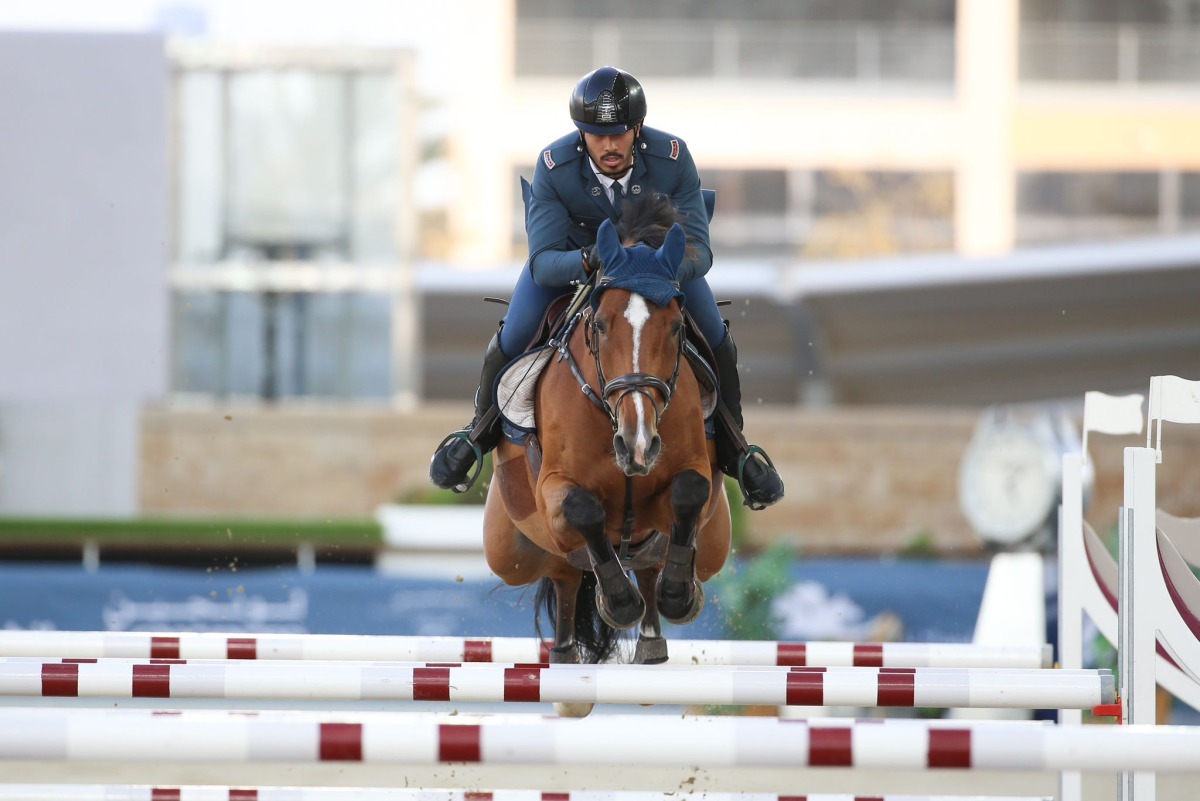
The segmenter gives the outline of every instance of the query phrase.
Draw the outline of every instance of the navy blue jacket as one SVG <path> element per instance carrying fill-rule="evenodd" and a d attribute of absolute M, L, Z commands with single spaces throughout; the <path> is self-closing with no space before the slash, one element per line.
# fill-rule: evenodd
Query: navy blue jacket
<path fill-rule="evenodd" d="M 526 218 L 529 252 L 528 266 L 535 282 L 544 287 L 562 287 L 585 278 L 580 249 L 595 242 L 599 225 L 606 217 L 616 222 L 619 216 L 593 169 L 578 131 L 563 136 L 544 149 L 536 164 Z M 671 196 L 695 255 L 683 263 L 678 274 L 681 283 L 704 276 L 713 264 L 708 222 L 697 169 L 685 142 L 673 135 L 644 125 L 635 144 L 634 164 L 627 186 L 627 193 L 659 192 Z"/>

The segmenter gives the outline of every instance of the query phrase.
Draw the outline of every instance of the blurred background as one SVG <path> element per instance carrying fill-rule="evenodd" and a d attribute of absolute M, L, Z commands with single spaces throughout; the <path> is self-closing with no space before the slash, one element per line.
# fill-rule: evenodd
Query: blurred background
<path fill-rule="evenodd" d="M 526 253 L 519 187 L 546 143 L 571 130 L 566 101 L 577 78 L 600 64 L 618 64 L 646 86 L 650 124 L 685 138 L 716 201 L 712 281 L 740 344 L 749 438 L 768 447 L 789 486 L 786 501 L 760 514 L 736 514 L 739 558 L 770 557 L 730 571 L 771 591 L 728 585 L 725 606 L 762 623 L 739 634 L 970 639 L 993 543 L 963 502 L 960 467 L 978 432 L 1000 416 L 1037 429 L 1050 456 L 1075 448 L 1084 391 L 1144 392 L 1152 374 L 1200 378 L 1200 8 L 1196 0 L 663 0 L 515 0 L 282 2 L 277 0 L 0 0 L 0 552 L 9 589 L 0 624 L 12 627 L 239 627 L 387 633 L 529 633 L 527 608 L 507 622 L 479 618 L 481 606 L 523 606 L 519 591 L 497 592 L 478 556 L 478 509 L 427 487 L 428 457 L 442 436 L 467 420 L 484 346 L 503 310 L 480 298 L 509 295 Z M 1200 440 L 1179 431 L 1180 457 L 1163 466 L 1158 493 L 1176 514 L 1200 515 Z M 1101 531 L 1115 527 L 1123 444 L 1097 449 L 1089 519 Z M 1052 507 L 1017 537 L 1029 548 L 1052 548 Z M 709 631 L 728 632 L 716 603 Z"/>

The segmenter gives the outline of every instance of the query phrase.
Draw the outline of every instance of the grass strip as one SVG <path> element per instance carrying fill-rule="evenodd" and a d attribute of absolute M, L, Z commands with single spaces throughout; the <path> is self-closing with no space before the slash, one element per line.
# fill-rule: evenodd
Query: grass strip
<path fill-rule="evenodd" d="M 175 518 L 92 519 L 85 518 L 0 518 L 0 546 L 30 545 L 47 546 L 71 546 L 90 541 L 102 545 L 181 547 L 215 547 L 233 546 L 286 548 L 305 543 L 318 546 L 376 549 L 383 547 L 383 528 L 373 520 L 183 519 Z"/>

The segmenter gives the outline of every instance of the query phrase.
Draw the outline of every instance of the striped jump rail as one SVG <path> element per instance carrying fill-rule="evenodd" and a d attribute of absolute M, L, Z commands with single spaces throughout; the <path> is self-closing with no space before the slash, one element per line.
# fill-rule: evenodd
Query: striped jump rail
<path fill-rule="evenodd" d="M 380 713 L 370 717 L 292 712 L 245 713 L 194 711 L 27 709 L 0 709 L 0 777 L 7 766 L 29 771 L 29 765 L 133 765 L 149 769 L 157 765 L 290 765 L 319 763 L 335 765 L 342 777 L 352 764 L 383 766 L 448 764 L 514 766 L 629 767 L 731 769 L 851 768 L 856 770 L 925 771 L 1127 771 L 1194 772 L 1200 769 L 1200 727 L 1139 725 L 1063 727 L 1033 721 L 1022 725 L 975 722 L 946 726 L 910 719 L 879 722 L 781 720 L 776 718 L 682 717 L 671 715 L 599 715 L 581 719 L 538 718 L 474 719 Z"/>
<path fill-rule="evenodd" d="M 289 699 L 359 701 L 524 702 L 639 704 L 917 707 L 960 708 L 1091 708 L 1115 702 L 1115 679 L 1109 670 L 1037 670 L 965 668 L 900 668 L 731 666 L 555 665 L 352 663 L 340 662 L 133 660 L 114 659 L 47 661 L 36 658 L 11 657 L 0 660 L 0 696 L 180 699 Z"/>
<path fill-rule="evenodd" d="M 309 660 L 530 663 L 548 661 L 548 644 L 533 638 L 479 638 L 402 636 L 112 632 L 0 631 L 0 656 Z M 1052 661 L 1050 646 L 980 646 L 962 643 L 899 643 L 791 642 L 722 640 L 670 640 L 670 664 L 721 664 L 799 666 L 1050 668 Z"/>
<path fill-rule="evenodd" d="M 461 790 L 425 790 L 386 788 L 219 787 L 215 786 L 46 785 L 0 785 L 0 801 L 339 801 L 344 798 L 353 801 L 983 801 L 981 796 L 874 795 L 866 796 L 807 794 L 692 792 L 575 791 L 563 792 L 528 790 L 467 791 Z M 1003 797 L 989 796 L 986 801 L 1053 801 L 1044 797 Z"/>

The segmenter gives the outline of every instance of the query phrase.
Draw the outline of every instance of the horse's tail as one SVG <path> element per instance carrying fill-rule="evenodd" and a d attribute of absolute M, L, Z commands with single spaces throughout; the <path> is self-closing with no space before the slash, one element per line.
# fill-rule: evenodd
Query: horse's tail
<path fill-rule="evenodd" d="M 620 639 L 619 632 L 608 625 L 601 619 L 596 604 L 596 577 L 591 571 L 582 571 L 582 582 L 575 605 L 575 641 L 580 650 L 580 659 L 586 663 L 598 663 L 608 661 L 616 652 Z M 535 597 L 535 629 L 539 638 L 546 639 L 542 633 L 541 620 L 543 611 L 551 622 L 552 628 L 557 620 L 557 600 L 553 581 L 548 578 L 544 578 L 539 582 Z"/>

